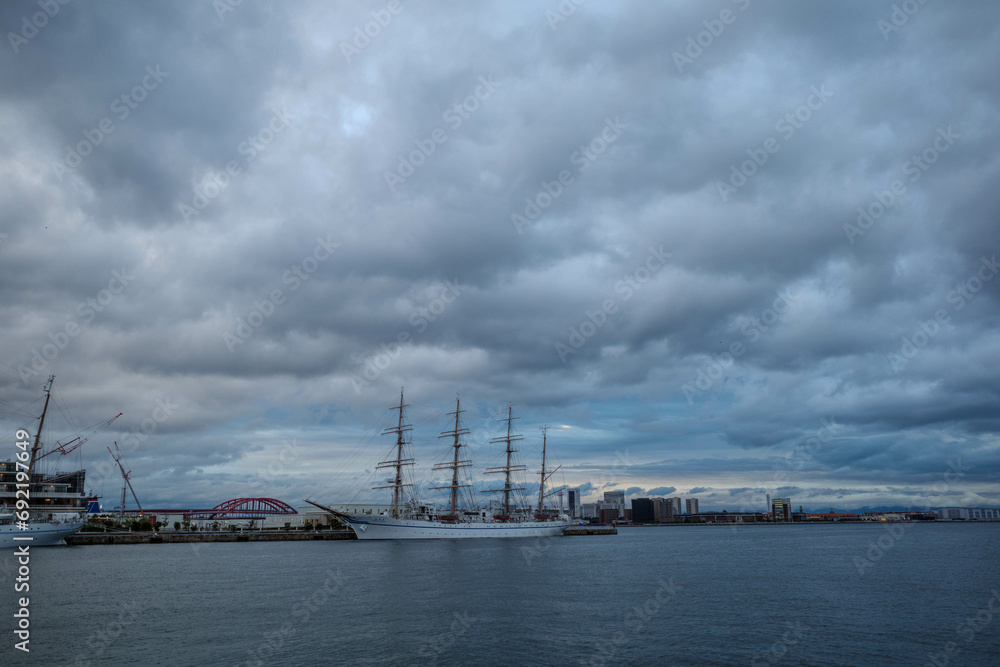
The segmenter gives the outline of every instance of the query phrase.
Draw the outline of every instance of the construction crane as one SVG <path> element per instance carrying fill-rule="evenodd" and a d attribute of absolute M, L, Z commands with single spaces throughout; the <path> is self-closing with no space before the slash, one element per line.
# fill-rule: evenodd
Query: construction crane
<path fill-rule="evenodd" d="M 122 463 L 122 455 L 115 440 L 115 453 L 108 446 L 108 451 L 112 456 L 119 468 L 123 477 L 123 484 L 121 500 L 121 505 L 120 518 L 124 516 L 126 497 L 126 487 L 131 492 L 139 511 L 141 519 L 145 519 L 146 517 L 138 500 L 130 481 L 130 477 L 131 471 L 126 471 Z"/>
<path fill-rule="evenodd" d="M 57 452 L 63 455 L 69 454 L 77 449 L 90 439 L 108 427 L 124 413 L 120 413 L 112 418 L 85 429 L 85 431 L 93 430 L 88 436 L 78 436 L 64 443 L 57 442 L 55 446 L 50 450 L 40 454 L 36 457 L 36 461 Z"/>

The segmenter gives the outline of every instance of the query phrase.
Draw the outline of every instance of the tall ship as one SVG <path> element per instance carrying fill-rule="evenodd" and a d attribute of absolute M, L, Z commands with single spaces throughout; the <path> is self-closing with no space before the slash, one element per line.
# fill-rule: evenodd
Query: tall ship
<path fill-rule="evenodd" d="M 50 375 L 44 389 L 45 400 L 33 442 L 26 429 L 18 429 L 15 433 L 17 454 L 14 460 L 0 461 L 0 548 L 20 546 L 49 546 L 62 544 L 64 538 L 77 532 L 85 525 L 88 506 L 88 497 L 85 492 L 85 470 L 47 474 L 38 472 L 36 466 L 40 460 L 53 453 L 65 454 L 75 450 L 87 440 L 82 436 L 64 444 L 60 443 L 44 452 L 41 438 L 51 397 L 51 388 L 55 377 Z M 109 425 L 116 417 L 101 425 Z"/>
<path fill-rule="evenodd" d="M 543 434 L 542 463 L 537 508 L 518 508 L 512 504 L 512 493 L 525 490 L 512 482 L 512 474 L 526 472 L 526 466 L 514 463 L 515 444 L 523 437 L 512 432 L 513 415 L 510 406 L 506 420 L 506 435 L 494 439 L 490 442 L 505 445 L 505 465 L 488 468 L 485 473 L 503 475 L 503 486 L 486 492 L 502 494 L 502 504 L 496 508 L 460 508 L 458 500 L 458 489 L 472 486 L 460 481 L 459 471 L 472 466 L 472 460 L 462 459 L 461 448 L 465 446 L 460 439 L 470 431 L 460 427 L 461 402 L 456 398 L 456 410 L 448 415 L 454 415 L 454 427 L 438 437 L 452 439 L 452 460 L 433 466 L 434 471 L 451 471 L 451 483 L 433 488 L 450 490 L 450 503 L 445 508 L 404 498 L 404 489 L 414 486 L 404 481 L 404 470 L 416 462 L 406 454 L 406 433 L 412 429 L 404 420 L 404 398 L 401 390 L 398 411 L 397 424 L 382 433 L 396 435 L 395 457 L 376 464 L 376 470 L 391 470 L 392 476 L 373 489 L 392 489 L 392 508 L 376 513 L 349 513 L 306 499 L 307 502 L 328 512 L 351 528 L 360 540 L 488 538 L 536 537 L 561 535 L 564 529 L 572 524 L 570 517 L 562 512 L 546 513 L 544 506 L 546 482 L 556 470 L 546 472 L 545 457 L 547 434 Z"/>

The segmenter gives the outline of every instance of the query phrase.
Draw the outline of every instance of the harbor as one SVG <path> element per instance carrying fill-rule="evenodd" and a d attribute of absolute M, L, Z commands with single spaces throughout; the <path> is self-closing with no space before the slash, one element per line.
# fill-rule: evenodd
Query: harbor
<path fill-rule="evenodd" d="M 141 532 L 80 532 L 65 538 L 66 545 L 72 546 L 159 544 L 206 543 L 215 542 L 266 542 L 322 540 L 357 540 L 355 532 L 349 528 L 317 531 L 252 531 L 230 532 L 165 532 L 161 533 Z M 564 529 L 562 536 L 605 535 L 616 535 L 618 530 L 613 526 L 571 526 Z"/>
<path fill-rule="evenodd" d="M 355 536 L 352 530 L 303 531 L 226 532 L 186 532 L 140 533 L 117 532 L 113 533 L 94 533 L 80 532 L 65 538 L 67 545 L 73 546 L 196 543 L 221 542 L 262 542 L 324 540 L 355 540 Z"/>

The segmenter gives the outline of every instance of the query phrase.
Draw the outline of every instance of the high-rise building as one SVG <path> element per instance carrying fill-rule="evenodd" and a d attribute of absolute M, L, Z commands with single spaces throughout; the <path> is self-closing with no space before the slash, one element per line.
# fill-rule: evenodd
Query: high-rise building
<path fill-rule="evenodd" d="M 772 518 L 776 521 L 791 521 L 791 503 L 789 498 L 773 498 L 771 510 Z"/>
<path fill-rule="evenodd" d="M 568 495 L 569 515 L 573 518 L 579 518 L 581 509 L 580 504 L 580 489 L 568 489 Z"/>
<path fill-rule="evenodd" d="M 625 490 L 616 490 L 614 491 L 606 491 L 604 494 L 604 500 L 600 508 L 608 509 L 617 508 L 619 512 L 618 517 L 620 518 L 624 518 L 625 503 Z"/>
<path fill-rule="evenodd" d="M 673 509 L 673 505 L 667 498 L 654 498 L 653 501 L 654 523 L 668 523 L 672 522 L 674 517 Z"/>
<path fill-rule="evenodd" d="M 654 523 L 654 501 L 648 498 L 635 498 L 631 500 L 631 521 L 634 523 Z"/>
<path fill-rule="evenodd" d="M 616 490 L 614 491 L 608 491 L 604 492 L 604 502 L 625 504 L 625 490 Z"/>
<path fill-rule="evenodd" d="M 675 517 L 680 515 L 683 513 L 682 506 L 682 499 L 679 497 L 671 497 L 666 500 L 671 504 L 671 514 Z"/>
<path fill-rule="evenodd" d="M 690 515 L 699 513 L 699 502 L 697 498 L 690 498 L 686 500 L 686 514 Z"/>
<path fill-rule="evenodd" d="M 581 505 L 581 518 L 586 519 L 598 518 L 598 503 L 585 503 Z"/>

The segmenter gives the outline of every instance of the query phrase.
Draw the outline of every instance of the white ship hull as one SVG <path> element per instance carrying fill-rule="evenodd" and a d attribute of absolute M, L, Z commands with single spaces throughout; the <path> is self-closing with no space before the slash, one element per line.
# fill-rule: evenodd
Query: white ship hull
<path fill-rule="evenodd" d="M 52 546 L 62 544 L 65 537 L 76 533 L 84 526 L 86 522 L 31 522 L 27 530 L 21 530 L 14 524 L 0 525 L 0 549 L 27 545 L 32 546 Z M 30 540 L 23 538 L 33 538 Z"/>
<path fill-rule="evenodd" d="M 352 515 L 344 518 L 360 540 L 434 539 L 493 538 L 541 537 L 562 535 L 564 529 L 573 523 L 567 520 L 511 522 L 468 522 L 450 523 L 418 519 L 395 519 L 389 516 L 373 515 Z"/>

